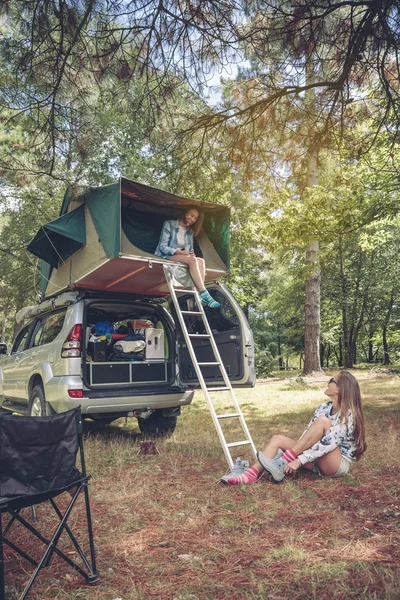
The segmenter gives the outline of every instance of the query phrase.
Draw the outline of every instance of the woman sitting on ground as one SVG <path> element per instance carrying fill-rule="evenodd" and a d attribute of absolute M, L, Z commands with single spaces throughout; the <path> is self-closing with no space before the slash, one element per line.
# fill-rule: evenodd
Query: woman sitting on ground
<path fill-rule="evenodd" d="M 339 477 L 347 475 L 354 460 L 359 460 L 366 450 L 364 418 L 359 385 L 355 377 L 347 371 L 342 371 L 329 380 L 325 393 L 330 400 L 320 405 L 316 410 L 312 419 L 298 441 L 282 435 L 274 435 L 263 451 L 257 453 L 257 462 L 244 473 L 236 477 L 226 478 L 227 485 L 254 484 L 265 470 L 270 473 L 274 481 L 279 482 L 288 474 L 292 474 L 302 467 L 326 477 Z"/>
<path fill-rule="evenodd" d="M 191 207 L 184 212 L 178 220 L 169 220 L 164 222 L 161 233 L 159 242 L 154 254 L 163 258 L 188 265 L 190 274 L 195 285 L 199 293 L 202 304 L 207 305 L 212 308 L 218 308 L 221 304 L 214 300 L 204 286 L 205 276 L 205 261 L 201 258 L 195 256 L 193 244 L 195 235 L 196 237 L 201 231 L 204 215 L 195 207 Z"/>

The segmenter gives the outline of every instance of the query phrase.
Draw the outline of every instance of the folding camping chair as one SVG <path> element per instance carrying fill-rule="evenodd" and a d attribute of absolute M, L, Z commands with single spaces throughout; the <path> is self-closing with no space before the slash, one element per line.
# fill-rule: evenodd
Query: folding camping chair
<path fill-rule="evenodd" d="M 88 486 L 90 475 L 86 474 L 82 436 L 82 422 L 80 409 L 77 408 L 64 413 L 45 417 L 32 417 L 5 415 L 0 415 L 0 598 L 5 599 L 5 586 L 3 544 L 6 544 L 21 556 L 34 565 L 35 569 L 19 600 L 25 599 L 41 569 L 48 567 L 54 553 L 83 576 L 88 584 L 98 583 L 99 575 L 96 569 L 95 554 L 89 501 Z M 21 509 L 47 502 L 42 506 L 54 509 L 57 516 L 57 523 L 51 538 L 46 537 L 21 515 Z M 69 517 L 78 497 L 83 490 L 84 495 L 87 531 L 90 550 L 89 560 L 67 523 Z M 20 523 L 45 545 L 46 549 L 39 562 L 15 544 L 9 537 L 12 527 L 16 521 Z M 83 564 L 81 567 L 57 546 L 64 530 L 73 544 L 72 550 L 78 554 Z M 67 508 L 62 512 L 54 499 L 67 490 L 70 495 Z M 76 466 L 78 449 L 80 453 L 80 472 Z M 3 530 L 4 522 L 3 513 L 7 513 L 10 517 Z"/>

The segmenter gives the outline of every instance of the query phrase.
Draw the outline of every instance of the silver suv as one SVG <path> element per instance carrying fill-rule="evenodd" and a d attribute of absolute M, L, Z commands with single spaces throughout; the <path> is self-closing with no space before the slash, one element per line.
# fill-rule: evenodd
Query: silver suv
<path fill-rule="evenodd" d="M 42 415 L 61 412 L 80 405 L 84 417 L 107 424 L 120 417 L 137 417 L 141 432 L 156 435 L 174 431 L 181 406 L 192 403 L 194 391 L 199 385 L 174 309 L 165 299 L 113 293 L 80 290 L 72 294 L 67 292 L 34 308 L 35 315 L 25 323 L 13 343 L 9 355 L 4 344 L 0 346 L 0 405 L 3 410 L 32 415 Z M 235 299 L 220 282 L 207 286 L 210 292 L 221 304 L 221 308 L 216 310 L 206 308 L 207 316 L 228 375 L 234 386 L 253 386 L 255 382 L 253 339 L 247 320 Z M 198 337 L 196 354 L 203 362 L 212 362 L 213 357 L 209 341 Z M 207 383 L 221 383 L 222 377 L 219 368 L 208 367 L 203 371 Z M 183 309 L 189 309 L 194 296 L 182 296 L 180 302 Z M 202 333 L 203 322 L 190 322 L 193 332 Z"/>

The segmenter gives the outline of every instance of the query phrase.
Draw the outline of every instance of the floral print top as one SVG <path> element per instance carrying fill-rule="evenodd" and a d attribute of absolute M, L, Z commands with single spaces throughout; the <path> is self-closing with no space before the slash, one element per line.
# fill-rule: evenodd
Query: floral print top
<path fill-rule="evenodd" d="M 340 423 L 340 411 L 332 415 L 333 403 L 329 401 L 320 405 L 315 411 L 313 417 L 301 437 L 302 437 L 316 419 L 321 416 L 326 416 L 330 421 L 332 425 L 321 440 L 298 456 L 299 460 L 302 464 L 313 462 L 318 458 L 332 451 L 339 446 L 343 457 L 351 461 L 355 460 L 357 447 L 354 438 L 354 419 L 350 410 L 348 414 L 346 423 Z"/>

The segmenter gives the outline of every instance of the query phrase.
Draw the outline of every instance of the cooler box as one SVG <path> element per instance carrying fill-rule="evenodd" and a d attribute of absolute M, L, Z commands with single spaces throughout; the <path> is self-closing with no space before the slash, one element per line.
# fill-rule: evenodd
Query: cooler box
<path fill-rule="evenodd" d="M 165 358 L 164 343 L 164 330 L 160 329 L 152 328 L 148 328 L 144 330 L 145 334 L 146 347 L 145 350 L 145 360 L 159 360 Z"/>
<path fill-rule="evenodd" d="M 106 351 L 107 343 L 104 341 L 100 341 L 98 342 L 88 342 L 87 347 L 87 354 L 89 354 L 94 362 L 106 362 Z"/>

